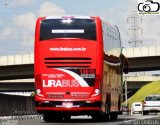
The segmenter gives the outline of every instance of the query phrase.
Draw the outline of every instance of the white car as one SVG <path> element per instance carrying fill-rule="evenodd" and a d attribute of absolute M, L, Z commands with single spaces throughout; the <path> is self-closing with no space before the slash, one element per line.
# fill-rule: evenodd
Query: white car
<path fill-rule="evenodd" d="M 148 95 L 145 99 L 143 105 L 143 114 L 146 115 L 150 112 L 160 112 L 160 95 L 156 94 L 152 94 L 154 95 Z"/>
<path fill-rule="evenodd" d="M 143 107 L 141 102 L 134 102 L 133 104 L 132 102 L 131 108 L 131 112 L 130 110 L 131 115 L 132 115 L 137 113 L 142 114 L 143 110 Z"/>

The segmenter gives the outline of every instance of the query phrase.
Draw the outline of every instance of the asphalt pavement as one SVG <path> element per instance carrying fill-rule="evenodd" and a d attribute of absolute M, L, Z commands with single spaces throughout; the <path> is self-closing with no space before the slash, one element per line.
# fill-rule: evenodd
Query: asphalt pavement
<path fill-rule="evenodd" d="M 0 125 L 133 125 L 131 124 L 136 125 L 160 125 L 160 115 L 150 114 L 152 115 L 145 115 L 145 116 L 138 114 L 134 115 L 119 115 L 117 120 L 109 120 L 105 122 L 97 122 L 93 121 L 91 117 L 86 116 L 82 116 L 72 117 L 70 121 L 63 121 L 50 123 L 46 123 L 43 121 L 43 117 L 41 115 L 19 116 L 14 116 L 0 117 Z"/>

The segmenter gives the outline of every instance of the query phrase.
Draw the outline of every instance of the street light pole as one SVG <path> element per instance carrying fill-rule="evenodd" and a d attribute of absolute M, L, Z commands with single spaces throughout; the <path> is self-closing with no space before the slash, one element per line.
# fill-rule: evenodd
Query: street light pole
<path fill-rule="evenodd" d="M 126 106 L 128 105 L 127 98 L 128 100 L 127 93 L 127 76 L 125 76 L 125 100 Z"/>

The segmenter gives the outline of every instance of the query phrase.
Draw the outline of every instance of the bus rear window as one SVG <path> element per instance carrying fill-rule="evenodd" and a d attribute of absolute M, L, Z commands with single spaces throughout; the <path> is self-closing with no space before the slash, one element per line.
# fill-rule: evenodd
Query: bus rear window
<path fill-rule="evenodd" d="M 95 21 L 91 19 L 48 19 L 41 21 L 40 32 L 40 41 L 53 39 L 56 38 L 80 38 L 90 40 L 96 40 L 96 28 Z"/>

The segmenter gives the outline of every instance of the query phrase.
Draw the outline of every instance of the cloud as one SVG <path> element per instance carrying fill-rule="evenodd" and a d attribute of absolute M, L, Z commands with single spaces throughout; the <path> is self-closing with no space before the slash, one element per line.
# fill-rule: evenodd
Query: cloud
<path fill-rule="evenodd" d="M 33 47 L 34 41 L 34 32 L 23 32 L 22 36 L 21 37 L 23 38 L 21 38 L 23 42 L 23 46 L 28 47 Z"/>
<path fill-rule="evenodd" d="M 17 14 L 10 16 L 6 25 L 0 28 L 0 43 L 4 45 L 1 47 L 0 48 L 1 54 L 7 54 L 12 53 L 13 49 L 15 53 L 16 52 L 20 52 L 15 50 L 19 50 L 22 52 L 26 51 L 25 47 L 26 48 L 29 48 L 31 50 L 33 50 L 34 42 L 34 35 L 36 20 L 38 16 L 43 16 L 54 15 L 54 16 L 58 15 L 65 14 L 65 10 L 58 6 L 53 3 L 49 2 L 43 2 L 39 7 L 37 10 L 30 12 L 30 11 L 23 13 Z M 34 4 L 36 0 L 14 0 L 11 4 L 10 2 L 10 7 L 12 4 L 12 7 L 22 7 L 28 6 Z M 0 19 L 0 24 L 1 26 L 1 22 L 3 21 L 5 21 Z M 27 53 L 28 51 L 28 49 L 27 49 Z M 17 8 L 15 9 L 18 10 Z"/>
<path fill-rule="evenodd" d="M 13 21 L 15 26 L 16 26 L 16 31 L 19 32 L 16 36 L 21 40 L 21 44 L 24 46 L 31 47 L 33 47 L 34 39 L 34 32 L 36 20 L 36 15 L 34 13 L 30 12 L 29 12 L 27 13 L 26 13 L 14 16 L 14 17 Z"/>
<path fill-rule="evenodd" d="M 14 0 L 11 2 L 11 6 L 15 8 L 17 8 L 29 6 L 35 4 L 37 0 Z"/>
<path fill-rule="evenodd" d="M 11 29 L 7 27 L 8 28 L 4 29 L 2 33 L 1 32 L 2 36 L 7 36 L 11 34 Z"/>
<path fill-rule="evenodd" d="M 24 29 L 30 31 L 34 31 L 34 29 L 36 21 L 36 15 L 34 13 L 30 12 L 26 13 L 19 15 L 14 16 L 13 22 L 14 20 L 15 25 L 22 29 Z"/>
<path fill-rule="evenodd" d="M 5 38 L 9 38 L 12 33 L 12 29 L 9 27 L 7 27 L 3 29 L 0 31 L 0 38 L 2 39 L 1 43 Z"/>
<path fill-rule="evenodd" d="M 3 47 L 6 47 L 6 49 L 12 50 L 12 48 L 24 48 L 29 47 L 33 48 L 34 40 L 34 32 L 36 20 L 36 17 L 34 13 L 29 12 L 27 13 L 21 14 L 13 16 L 11 20 L 13 21 L 11 22 L 9 22 L 6 27 L 0 29 L 0 41 L 2 45 L 3 43 Z"/>
<path fill-rule="evenodd" d="M 21 43 L 18 35 L 20 35 L 20 33 L 17 29 L 16 31 L 16 27 L 11 26 L 13 25 L 9 25 L 4 28 L 0 29 L 0 43 L 2 46 L 0 48 L 0 55 L 12 54 L 13 53 L 12 50 L 14 49 L 21 48 Z"/>
<path fill-rule="evenodd" d="M 152 15 L 146 15 L 148 16 L 143 16 L 142 19 L 143 36 L 143 38 L 147 39 L 151 42 L 152 46 L 154 42 L 160 42 L 160 36 L 159 38 L 160 31 L 159 24 L 160 16 L 158 15 L 150 16 Z"/>
<path fill-rule="evenodd" d="M 62 8 L 50 2 L 44 2 L 40 7 L 39 12 L 38 10 L 38 15 L 41 16 L 51 16 L 64 15 L 65 14 L 65 10 Z"/>
<path fill-rule="evenodd" d="M 34 34 L 36 19 L 36 14 L 32 12 L 29 12 L 22 14 L 14 16 L 13 22 L 14 20 L 14 25 L 16 26 L 17 30 L 21 31 L 19 33 L 19 40 L 20 38 L 23 45 L 24 46 L 30 47 L 29 46 L 33 47 L 34 39 Z M 44 2 L 40 7 L 38 11 L 39 12 L 39 16 L 40 16 L 44 15 L 42 16 L 55 15 L 63 14 L 66 12 L 60 7 L 59 7 L 52 3 L 48 2 Z"/>

